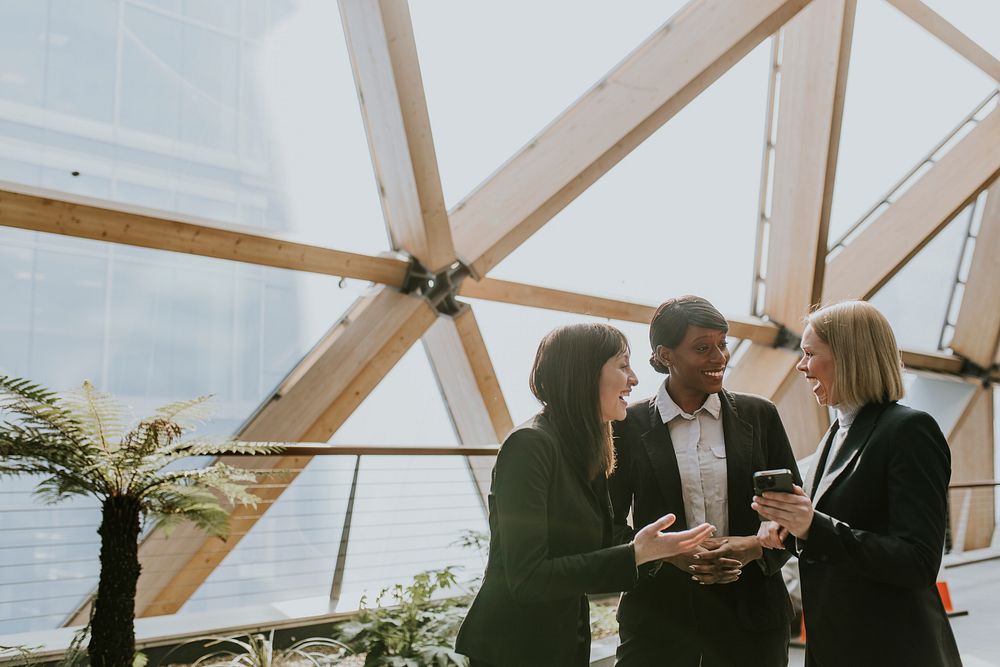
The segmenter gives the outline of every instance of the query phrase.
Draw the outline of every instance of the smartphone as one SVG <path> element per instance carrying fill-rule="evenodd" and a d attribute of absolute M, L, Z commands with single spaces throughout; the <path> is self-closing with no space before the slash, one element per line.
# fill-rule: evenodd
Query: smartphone
<path fill-rule="evenodd" d="M 761 495 L 766 491 L 793 493 L 793 475 L 789 469 L 775 469 L 755 472 L 753 475 L 753 482 L 754 490 L 756 495 Z"/>

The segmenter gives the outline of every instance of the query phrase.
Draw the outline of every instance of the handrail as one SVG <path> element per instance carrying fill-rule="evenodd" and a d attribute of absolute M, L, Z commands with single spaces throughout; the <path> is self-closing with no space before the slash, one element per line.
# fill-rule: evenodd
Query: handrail
<path fill-rule="evenodd" d="M 299 443 L 284 447 L 279 452 L 266 456 L 321 456 L 338 455 L 369 456 L 494 456 L 499 452 L 499 445 L 458 446 L 454 445 L 444 446 L 426 445 L 361 445 L 339 444 Z M 226 454 L 226 456 L 255 456 L 259 458 L 261 454 L 242 453 Z"/>
<path fill-rule="evenodd" d="M 949 489 L 979 488 L 983 487 L 1000 486 L 1000 481 L 996 480 L 980 480 L 982 481 L 977 481 L 957 483 L 949 485 Z"/>

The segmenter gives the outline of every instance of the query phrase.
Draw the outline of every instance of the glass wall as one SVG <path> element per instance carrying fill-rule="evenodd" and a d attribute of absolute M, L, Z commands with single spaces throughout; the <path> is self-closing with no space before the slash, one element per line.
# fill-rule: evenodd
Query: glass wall
<path fill-rule="evenodd" d="M 4 0 L 0 5 L 0 180 L 282 234 L 344 250 L 376 254 L 389 248 L 336 3 L 331 0 Z M 159 403 L 213 393 L 218 415 L 203 433 L 232 433 L 366 288 L 357 282 L 0 227 L 0 371 L 66 390 L 89 379 L 144 414 Z M 495 277 L 651 303 L 682 293 L 701 293 L 734 317 L 748 313 L 767 86 L 769 44 L 759 46 L 497 267 Z M 343 608 L 423 569 L 453 564 L 481 570 L 482 556 L 457 545 L 465 530 L 486 530 L 481 502 L 463 458 L 344 457 L 315 458 L 183 608 L 182 612 L 326 597 L 336 588 Z M 480 3 L 410 0 L 445 200 L 452 207 L 683 5 L 679 0 L 609 4 L 601 1 Z M 830 233 L 839 235 L 996 84 L 884 3 L 859 3 Z M 0 491 L 0 634 L 59 627 L 96 584 L 96 505 L 80 500 L 51 509 L 31 499 L 35 479 L 3 479 Z M 423 350 L 413 348 L 331 440 L 343 444 L 453 444 L 457 441 Z M 936 348 L 967 221 L 957 219 L 877 296 L 909 347 Z M 585 317 L 476 301 L 477 318 L 516 424 L 538 410 L 526 378 L 538 341 L 550 328 Z M 931 4 L 996 48 L 987 11 L 959 9 L 969 3 L 935 0 Z M 641 382 L 634 396 L 652 394 L 661 378 L 648 368 L 644 326 L 620 323 L 629 336 Z"/>

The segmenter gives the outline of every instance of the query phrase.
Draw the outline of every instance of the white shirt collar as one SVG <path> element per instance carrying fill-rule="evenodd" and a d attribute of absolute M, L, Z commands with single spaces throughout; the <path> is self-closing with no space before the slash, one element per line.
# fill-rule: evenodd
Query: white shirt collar
<path fill-rule="evenodd" d="M 670 396 L 667 390 L 668 377 L 660 386 L 655 399 L 655 404 L 664 423 L 668 423 L 677 416 L 690 420 L 694 418 L 701 411 L 707 411 L 713 418 L 718 419 L 721 412 L 721 401 L 717 393 L 710 394 L 702 406 L 692 414 L 685 413 L 674 401 Z"/>

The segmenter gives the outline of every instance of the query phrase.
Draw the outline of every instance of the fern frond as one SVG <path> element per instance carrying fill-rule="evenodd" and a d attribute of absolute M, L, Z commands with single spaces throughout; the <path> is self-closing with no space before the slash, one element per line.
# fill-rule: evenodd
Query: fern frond
<path fill-rule="evenodd" d="M 44 404 L 54 407 L 58 407 L 59 399 L 56 393 L 28 380 L 0 374 L 0 394 L 8 396 L 20 397 L 33 403 Z"/>
<path fill-rule="evenodd" d="M 119 449 L 130 424 L 133 420 L 131 410 L 108 394 L 99 392 L 89 381 L 85 381 L 79 390 L 67 394 L 64 400 L 65 407 L 76 419 L 85 435 L 106 452 L 111 453 Z"/>
<path fill-rule="evenodd" d="M 0 374 L 0 412 L 8 412 L 18 416 L 20 423 L 26 426 L 32 426 L 41 432 L 67 440 L 78 442 L 82 440 L 81 428 L 70 411 L 66 409 L 58 395 L 38 385 L 25 380 Z"/>
<path fill-rule="evenodd" d="M 182 426 L 185 430 L 189 430 L 206 421 L 212 416 L 213 410 L 210 402 L 212 397 L 207 395 L 191 399 L 178 401 L 159 407 L 153 414 L 154 418 L 166 420 Z"/>
<path fill-rule="evenodd" d="M 259 477 L 287 473 L 287 471 L 258 471 L 236 468 L 219 462 L 206 467 L 186 470 L 177 470 L 162 474 L 157 482 L 148 486 L 143 492 L 146 496 L 159 495 L 165 488 L 175 488 L 181 486 L 215 490 L 221 494 L 231 503 L 255 506 L 260 499 L 248 491 L 247 487 L 257 483 Z"/>
<path fill-rule="evenodd" d="M 92 496 L 103 497 L 111 494 L 105 485 L 96 480 L 90 478 L 68 474 L 61 472 L 49 476 L 39 482 L 34 493 L 44 502 L 51 504 L 57 503 L 71 496 Z"/>
<path fill-rule="evenodd" d="M 189 485 L 175 484 L 164 488 L 154 495 L 149 497 L 146 504 L 148 515 L 159 520 L 159 525 L 168 534 L 179 522 L 190 521 L 211 535 L 223 537 L 228 534 L 229 524 L 229 514 L 220 504 L 218 499 L 210 490 Z"/>
<path fill-rule="evenodd" d="M 60 434 L 29 424 L 0 422 L 0 461 L 17 461 L 25 466 L 36 465 L 46 466 L 51 464 L 71 470 L 87 466 L 92 462 L 87 444 L 67 439 Z"/>
<path fill-rule="evenodd" d="M 167 455 L 177 447 L 177 442 L 182 435 L 184 430 L 182 426 L 164 419 L 143 419 L 136 428 L 125 435 L 122 441 L 122 456 L 124 465 L 131 469 L 143 466 L 149 463 L 153 463 L 161 467 L 171 460 Z"/>
<path fill-rule="evenodd" d="M 184 456 L 196 456 L 238 454 L 263 455 L 272 455 L 280 453 L 284 446 L 278 443 L 203 439 L 189 439 L 183 443 L 186 447 Z"/>

